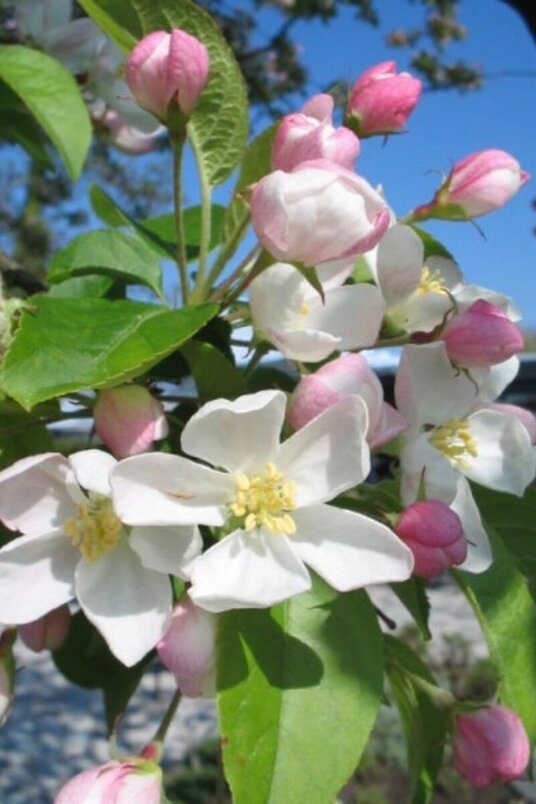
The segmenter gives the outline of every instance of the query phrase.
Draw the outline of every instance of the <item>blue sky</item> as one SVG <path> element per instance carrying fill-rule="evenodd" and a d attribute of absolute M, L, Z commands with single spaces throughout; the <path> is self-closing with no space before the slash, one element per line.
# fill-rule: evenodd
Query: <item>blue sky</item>
<path fill-rule="evenodd" d="M 449 47 L 448 58 L 454 60 L 459 57 L 482 64 L 486 73 L 516 70 L 534 72 L 534 76 L 491 79 L 482 90 L 461 95 L 456 91 L 426 92 L 409 121 L 409 134 L 391 138 L 384 148 L 380 137 L 364 142 L 356 169 L 372 183 L 382 183 L 388 200 L 399 216 L 418 204 L 430 200 L 439 181 L 438 170 L 447 172 L 452 162 L 472 152 L 486 148 L 499 148 L 510 152 L 534 178 L 501 210 L 479 219 L 485 240 L 471 224 L 436 222 L 426 224 L 426 228 L 443 242 L 455 256 L 470 282 L 498 289 L 513 296 L 522 313 L 524 326 L 536 328 L 536 238 L 533 233 L 536 222 L 536 212 L 530 204 L 536 193 L 536 49 L 520 17 L 498 0 L 467 0 L 462 3 L 461 20 L 470 31 L 467 41 Z M 383 60 L 394 59 L 403 67 L 407 51 L 390 48 L 384 43 L 384 33 L 395 28 L 418 26 L 422 20 L 422 7 L 404 1 L 395 3 L 378 0 L 377 5 L 383 22 L 379 30 L 355 20 L 352 9 L 345 8 L 337 20 L 326 26 L 319 22 L 301 23 L 294 29 L 294 36 L 302 48 L 302 56 L 311 73 L 311 94 L 324 89 L 328 81 L 335 76 L 352 81 L 366 68 Z M 279 18 L 274 11 L 261 12 L 264 29 L 271 30 Z"/>

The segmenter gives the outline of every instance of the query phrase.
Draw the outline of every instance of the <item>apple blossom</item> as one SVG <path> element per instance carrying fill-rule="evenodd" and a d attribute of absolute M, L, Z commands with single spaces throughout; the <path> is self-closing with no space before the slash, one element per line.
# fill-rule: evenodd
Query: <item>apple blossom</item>
<path fill-rule="evenodd" d="M 170 626 L 156 647 L 159 656 L 164 665 L 174 674 L 177 685 L 183 695 L 190 697 L 213 697 L 215 693 L 215 658 L 216 616 L 198 607 L 191 600 L 186 593 L 176 604 L 173 610 Z"/>
<path fill-rule="evenodd" d="M 407 545 L 412 551 L 415 560 L 414 575 L 429 580 L 450 567 L 462 564 L 467 556 L 467 542 L 461 521 L 457 514 L 444 503 L 437 500 L 421 500 L 411 504 L 404 510 L 393 528 L 395 532 Z"/>
<path fill-rule="evenodd" d="M 208 79 L 209 55 L 205 45 L 193 36 L 180 29 L 173 29 L 170 34 L 164 31 L 155 31 L 142 38 L 133 49 L 126 62 L 125 74 L 128 85 L 137 103 L 164 122 L 168 119 L 170 107 L 177 106 L 185 116 L 190 116 Z"/>
<path fill-rule="evenodd" d="M 422 92 L 422 82 L 405 72 L 397 74 L 395 61 L 387 61 L 374 66 L 365 71 L 353 85 L 346 113 L 346 123 L 360 136 L 365 137 L 381 134 L 389 134 L 402 131 Z"/>
<path fill-rule="evenodd" d="M 54 804 L 161 804 L 163 799 L 162 772 L 157 764 L 141 757 L 132 757 L 122 761 L 112 760 L 100 766 L 81 772 L 68 781 L 58 792 L 54 800 Z"/>
<path fill-rule="evenodd" d="M 140 385 L 130 384 L 100 391 L 94 410 L 95 431 L 118 459 L 150 450 L 154 442 L 166 437 L 169 429 L 162 405 L 147 389 Z"/>
<path fill-rule="evenodd" d="M 384 306 L 380 292 L 370 284 L 357 284 L 340 287 L 330 287 L 325 290 L 324 300 L 295 267 L 287 263 L 275 263 L 260 274 L 250 285 L 250 304 L 253 326 L 288 358 L 310 362 L 318 362 L 338 350 L 360 348 L 372 345 L 378 336 L 383 316 Z"/>
<path fill-rule="evenodd" d="M 506 204 L 510 199 L 531 176 L 520 167 L 519 161 L 506 152 L 494 148 L 473 153 L 456 163 L 443 183 L 436 193 L 432 201 L 416 208 L 412 214 L 412 219 L 416 221 L 432 217 L 453 220 L 468 220 L 491 212 Z"/>
<path fill-rule="evenodd" d="M 459 774 L 470 781 L 476 787 L 483 787 L 498 782 L 505 782 L 516 778 L 524 772 L 530 759 L 530 745 L 521 720 L 516 712 L 504 706 L 494 705 L 480 708 L 475 711 L 461 712 L 455 716 L 454 759 L 455 767 Z"/>
<path fill-rule="evenodd" d="M 260 241 L 273 256 L 284 261 L 298 261 L 310 266 L 366 252 L 377 244 L 389 225 L 390 213 L 382 197 L 361 177 L 325 160 L 314 160 L 300 165 L 289 173 L 278 170 L 267 175 L 254 186 L 251 198 L 251 213 L 253 226 Z"/>
<path fill-rule="evenodd" d="M 197 530 L 190 525 L 177 528 L 125 528 L 113 510 L 108 477 L 116 462 L 112 456 L 98 450 L 76 452 L 68 459 L 57 453 L 47 453 L 22 459 L 0 473 L 0 518 L 7 527 L 21 531 L 23 535 L 12 540 L 0 550 L 0 621 L 20 625 L 32 622 L 76 597 L 86 616 L 100 632 L 117 658 L 128 666 L 135 664 L 153 647 L 167 629 L 172 607 L 171 589 L 167 575 L 171 573 L 184 577 L 190 560 L 200 551 L 201 540 Z"/>
<path fill-rule="evenodd" d="M 296 429 L 303 427 L 315 417 L 347 396 L 355 394 L 361 397 L 367 408 L 369 422 L 366 438 L 371 449 L 375 449 L 393 439 L 405 430 L 407 425 L 403 417 L 390 404 L 383 402 L 383 391 L 381 383 L 362 355 L 348 353 L 322 366 L 315 372 L 301 378 L 290 400 L 287 412 L 287 420 Z"/>
<path fill-rule="evenodd" d="M 490 366 L 504 361 L 523 350 L 524 343 L 522 334 L 518 327 L 497 307 L 481 299 L 472 304 L 469 308 L 450 319 L 442 331 L 440 337 L 445 344 L 449 358 L 458 365 L 467 367 L 478 366 Z"/>
<path fill-rule="evenodd" d="M 142 155 L 148 153 L 154 149 L 156 145 L 156 137 L 160 133 L 158 129 L 150 133 L 145 133 L 127 124 L 120 116 L 116 110 L 109 108 L 105 113 L 103 117 L 96 121 L 106 130 L 110 142 L 122 152 L 132 155 Z"/>
<path fill-rule="evenodd" d="M 272 150 L 272 164 L 273 170 L 291 171 L 301 163 L 317 159 L 326 159 L 351 171 L 360 148 L 358 139 L 354 133 L 345 127 L 334 128 L 332 123 L 333 99 L 329 94 L 319 94 L 310 99 L 304 106 L 300 112 L 287 115 L 279 123 Z"/>
<path fill-rule="evenodd" d="M 56 650 L 61 647 L 68 635 L 71 623 L 71 616 L 70 611 L 67 605 L 63 605 L 48 612 L 37 620 L 19 626 L 18 633 L 24 644 L 34 652 L 40 652 L 44 650 Z"/>
<path fill-rule="evenodd" d="M 224 528 L 221 539 L 191 564 L 189 594 L 194 603 L 212 612 L 244 607 L 265 608 L 310 589 L 311 581 L 306 564 L 334 588 L 342 592 L 372 583 L 407 579 L 413 567 L 411 553 L 388 528 L 361 515 L 324 504 L 366 477 L 371 466 L 365 438 L 368 417 L 363 401 L 353 396 L 328 410 L 280 445 L 278 437 L 285 417 L 285 395 L 278 391 L 263 391 L 230 401 L 219 399 L 205 404 L 188 422 L 182 434 L 182 451 L 226 471 L 217 470 L 175 455 L 153 454 L 135 456 L 120 463 L 110 476 L 117 513 L 132 525 L 197 523 Z"/>

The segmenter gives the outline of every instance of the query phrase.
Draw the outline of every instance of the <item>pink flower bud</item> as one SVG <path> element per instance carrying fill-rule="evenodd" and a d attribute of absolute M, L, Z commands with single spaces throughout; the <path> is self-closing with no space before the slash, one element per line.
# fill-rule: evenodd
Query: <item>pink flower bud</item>
<path fill-rule="evenodd" d="M 312 419 L 347 396 L 355 394 L 359 395 L 366 404 L 369 416 L 369 426 L 367 434 L 367 441 L 372 450 L 391 440 L 405 430 L 407 426 L 405 419 L 391 406 L 383 401 L 383 390 L 380 382 L 363 357 L 357 354 L 348 354 L 326 364 L 315 372 L 302 378 L 298 384 L 290 400 L 287 410 L 287 420 L 296 429 L 303 427 Z"/>
<path fill-rule="evenodd" d="M 493 783 L 509 781 L 521 775 L 527 766 L 530 756 L 529 742 L 520 718 L 513 710 L 500 705 L 495 705 L 482 708 L 472 712 L 466 712 L 455 715 L 456 734 L 454 741 L 454 764 L 459 774 L 468 780 L 476 787 L 484 787 Z"/>
<path fill-rule="evenodd" d="M 503 362 L 522 350 L 524 345 L 522 333 L 515 323 L 498 307 L 481 299 L 472 304 L 463 312 L 450 320 L 439 337 L 444 341 L 449 358 L 456 364 L 467 367 L 488 367 Z"/>
<path fill-rule="evenodd" d="M 389 210 L 382 197 L 361 177 L 325 160 L 317 160 L 302 164 L 289 173 L 278 170 L 266 176 L 255 185 L 251 199 L 252 222 L 260 241 L 273 256 L 282 261 L 298 261 L 310 266 L 362 253 L 374 247 L 388 228 L 390 219 Z"/>
<path fill-rule="evenodd" d="M 166 121 L 171 105 L 177 105 L 184 115 L 188 116 L 195 106 L 208 78 L 209 56 L 206 48 L 198 39 L 179 29 L 174 29 L 171 34 L 164 31 L 156 31 L 142 38 L 134 48 L 127 60 L 125 70 L 126 80 L 137 103 L 163 121 Z"/>
<path fill-rule="evenodd" d="M 427 580 L 434 577 L 449 567 L 462 564 L 467 556 L 468 545 L 460 518 L 444 503 L 437 500 L 422 500 L 411 504 L 403 511 L 393 530 L 412 551 L 415 560 L 414 575 Z"/>
<path fill-rule="evenodd" d="M 135 757 L 121 762 L 115 760 L 76 775 L 63 786 L 54 799 L 54 804 L 113 804 L 161 804 L 163 794 L 161 769 L 155 763 Z"/>
<path fill-rule="evenodd" d="M 61 647 L 68 635 L 71 623 L 71 615 L 67 605 L 63 605 L 50 611 L 45 615 L 35 621 L 21 625 L 18 628 L 19 635 L 26 646 L 35 652 L 40 652 L 44 650 L 56 650 Z"/>
<path fill-rule="evenodd" d="M 319 94 L 310 99 L 301 112 L 285 116 L 278 127 L 272 151 L 272 165 L 274 170 L 291 171 L 303 162 L 319 159 L 326 159 L 351 171 L 360 149 L 359 140 L 353 132 L 344 127 L 334 128 L 332 124 L 333 100 L 331 96 L 326 94 Z"/>
<path fill-rule="evenodd" d="M 104 443 L 108 446 L 115 456 L 120 459 L 150 450 L 154 441 L 164 438 L 168 432 L 168 426 L 162 406 L 144 387 L 136 385 L 125 385 L 100 392 L 94 410 L 95 430 Z"/>
<path fill-rule="evenodd" d="M 523 425 L 527 431 L 531 440 L 531 443 L 536 445 L 536 417 L 533 412 L 519 406 L 507 403 L 492 403 L 485 406 L 485 408 L 509 415 L 515 416 Z"/>
<path fill-rule="evenodd" d="M 189 697 L 212 697 L 215 693 L 215 636 L 216 620 L 215 616 L 195 606 L 188 596 L 184 595 L 176 605 L 172 614 L 170 629 L 155 647 L 163 664 L 174 674 L 177 685 L 183 694 Z"/>
<path fill-rule="evenodd" d="M 471 154 L 455 164 L 444 183 L 436 193 L 433 201 L 414 210 L 413 220 L 422 220 L 431 217 L 453 220 L 468 220 L 491 212 L 506 204 L 510 199 L 531 176 L 526 171 L 522 170 L 517 160 L 505 151 L 490 149 Z"/>
<path fill-rule="evenodd" d="M 374 135 L 396 133 L 403 129 L 408 118 L 419 100 L 422 89 L 422 82 L 405 72 L 397 75 L 395 62 L 390 61 L 381 63 L 365 71 L 355 83 L 352 89 L 347 110 L 347 123 L 359 136 L 366 137 Z"/>

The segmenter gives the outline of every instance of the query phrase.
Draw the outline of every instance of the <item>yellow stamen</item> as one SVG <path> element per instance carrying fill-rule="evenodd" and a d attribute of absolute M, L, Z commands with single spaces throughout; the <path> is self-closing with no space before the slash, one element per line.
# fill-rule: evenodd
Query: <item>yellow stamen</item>
<path fill-rule="evenodd" d="M 439 270 L 437 269 L 432 270 L 428 267 L 424 265 L 420 282 L 416 292 L 417 295 L 424 295 L 430 293 L 442 294 L 446 293 L 446 289 L 444 288 L 443 279 Z"/>
<path fill-rule="evenodd" d="M 273 463 L 268 463 L 263 474 L 256 475 L 249 477 L 240 472 L 235 475 L 236 493 L 235 499 L 229 506 L 231 513 L 243 520 L 242 526 L 248 533 L 259 527 L 265 527 L 270 533 L 291 535 L 296 532 L 295 522 L 288 512 L 296 508 L 295 497 L 295 482 L 286 480 Z"/>
<path fill-rule="evenodd" d="M 77 506 L 78 512 L 77 516 L 67 519 L 64 525 L 64 532 L 70 538 L 73 545 L 79 548 L 84 558 L 90 562 L 94 562 L 116 547 L 121 534 L 122 524 L 113 510 L 111 500 L 107 498 L 95 496 Z"/>
<path fill-rule="evenodd" d="M 300 307 L 298 311 L 299 315 L 304 316 L 308 315 L 310 311 L 310 307 L 304 302 L 303 302 Z"/>
<path fill-rule="evenodd" d="M 468 456 L 475 458 L 478 456 L 478 452 L 476 443 L 470 431 L 469 423 L 467 419 L 453 419 L 448 421 L 444 424 L 433 429 L 429 436 L 430 444 L 442 452 L 459 468 L 467 468 L 468 464 L 466 458 Z"/>

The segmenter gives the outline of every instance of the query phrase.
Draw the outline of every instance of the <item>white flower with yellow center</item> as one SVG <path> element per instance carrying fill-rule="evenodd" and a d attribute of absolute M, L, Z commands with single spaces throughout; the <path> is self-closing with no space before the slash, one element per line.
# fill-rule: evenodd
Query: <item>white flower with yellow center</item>
<path fill-rule="evenodd" d="M 168 574 L 186 577 L 189 563 L 201 550 L 201 538 L 195 526 L 138 528 L 126 528 L 114 511 L 110 497 L 109 473 L 118 463 L 112 456 L 99 450 L 88 450 L 73 454 L 68 459 L 57 453 L 47 453 L 23 459 L 0 473 L 0 518 L 6 526 L 23 533 L 0 550 L 0 621 L 14 625 L 23 624 L 37 619 L 53 609 L 76 598 L 88 618 L 101 633 L 114 654 L 127 666 L 135 664 L 159 641 L 168 628 L 172 605 L 172 597 Z"/>
<path fill-rule="evenodd" d="M 407 346 L 404 350 L 395 384 L 396 406 L 409 423 L 401 455 L 402 480 L 401 491 L 404 503 L 409 504 L 416 500 L 422 485 L 427 498 L 440 500 L 451 506 L 462 519 L 469 543 L 469 555 L 463 569 L 482 570 L 489 566 L 490 555 L 488 542 L 466 478 L 489 488 L 521 496 L 535 475 L 535 457 L 528 431 L 514 415 L 481 407 L 500 394 L 517 373 L 518 360 L 513 358 L 489 369 L 473 370 L 470 377 L 452 367 L 442 342 L 421 346 Z"/>
<path fill-rule="evenodd" d="M 158 453 L 135 456 L 120 463 L 111 475 L 115 508 L 123 520 L 133 525 L 163 525 L 196 523 L 221 528 L 221 540 L 192 562 L 190 596 L 197 605 L 214 612 L 243 607 L 267 607 L 309 589 L 311 581 L 306 564 L 336 590 L 345 591 L 376 583 L 405 580 L 412 573 L 412 553 L 388 528 L 364 516 L 324 504 L 365 479 L 371 466 L 366 438 L 367 418 L 365 405 L 355 396 L 326 411 L 280 445 L 279 437 L 285 414 L 285 395 L 278 391 L 264 391 L 229 401 L 221 399 L 206 404 L 189 421 L 182 434 L 183 451 L 219 469 L 213 469 L 183 457 Z"/>

